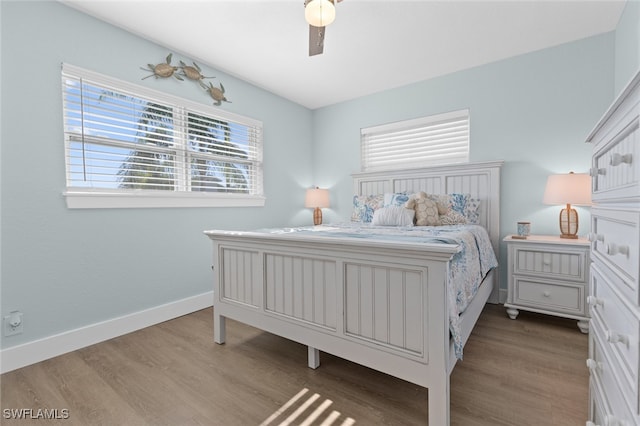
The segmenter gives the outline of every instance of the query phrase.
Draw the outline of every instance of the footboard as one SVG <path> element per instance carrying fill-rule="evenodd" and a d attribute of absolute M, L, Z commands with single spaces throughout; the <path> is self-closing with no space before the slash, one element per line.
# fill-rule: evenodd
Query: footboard
<path fill-rule="evenodd" d="M 449 332 L 446 289 L 449 261 L 458 246 L 435 244 L 414 245 L 381 241 L 359 241 L 319 238 L 298 238 L 288 235 L 206 231 L 213 242 L 214 292 L 214 340 L 218 343 L 225 343 L 225 318 L 230 318 L 309 346 L 309 365 L 314 368 L 319 364 L 318 351 L 324 351 L 417 384 L 429 388 L 429 402 L 430 424 L 448 424 L 449 410 Z"/>

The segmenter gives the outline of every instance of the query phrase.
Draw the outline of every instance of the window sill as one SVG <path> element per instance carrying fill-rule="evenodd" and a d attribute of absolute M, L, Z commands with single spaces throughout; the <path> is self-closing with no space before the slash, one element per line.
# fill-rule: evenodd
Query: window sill
<path fill-rule="evenodd" d="M 68 209 L 132 208 L 185 208 L 208 207 L 262 207 L 265 203 L 265 197 L 230 193 L 199 193 L 177 192 L 143 191 L 120 192 L 82 189 L 69 189 L 63 192 Z"/>

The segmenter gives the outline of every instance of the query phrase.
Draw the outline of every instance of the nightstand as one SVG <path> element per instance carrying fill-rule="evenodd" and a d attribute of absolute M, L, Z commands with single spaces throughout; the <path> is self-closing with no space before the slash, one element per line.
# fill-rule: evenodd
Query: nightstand
<path fill-rule="evenodd" d="M 515 320 L 520 310 L 530 311 L 579 320 L 577 324 L 581 332 L 589 333 L 589 311 L 587 303 L 589 288 L 588 282 L 589 272 L 589 256 L 590 244 L 587 239 L 565 239 L 555 236 L 530 235 L 525 239 L 516 239 L 511 236 L 504 238 L 508 248 L 508 292 L 507 301 L 504 305 L 510 318 Z"/>

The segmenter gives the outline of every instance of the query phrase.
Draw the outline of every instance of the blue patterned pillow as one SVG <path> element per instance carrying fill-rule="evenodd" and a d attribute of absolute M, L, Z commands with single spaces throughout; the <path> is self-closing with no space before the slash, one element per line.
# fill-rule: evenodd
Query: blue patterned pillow
<path fill-rule="evenodd" d="M 409 199 L 411 195 L 403 191 L 398 193 L 384 193 L 384 207 L 393 206 L 404 206 Z"/>
<path fill-rule="evenodd" d="M 451 194 L 430 194 L 427 196 L 437 203 L 440 216 L 447 215 L 452 211 L 458 213 L 464 217 L 469 224 L 479 224 L 479 211 L 480 201 L 479 199 L 471 198 L 470 194 L 453 193 Z"/>
<path fill-rule="evenodd" d="M 451 200 L 451 209 L 456 212 L 460 213 L 467 221 L 467 223 L 474 224 L 479 224 L 479 211 L 480 200 L 478 199 L 471 198 L 470 194 L 455 194 L 450 194 Z"/>
<path fill-rule="evenodd" d="M 473 224 L 480 224 L 480 219 L 479 215 L 480 215 L 479 209 L 480 205 L 480 200 L 475 198 L 468 197 L 462 214 L 467 219 L 468 223 Z"/>
<path fill-rule="evenodd" d="M 372 221 L 375 210 L 383 207 L 384 197 L 383 195 L 375 195 L 361 196 L 355 195 L 353 198 L 353 210 L 351 218 L 351 221 L 358 222 L 369 223 Z"/>

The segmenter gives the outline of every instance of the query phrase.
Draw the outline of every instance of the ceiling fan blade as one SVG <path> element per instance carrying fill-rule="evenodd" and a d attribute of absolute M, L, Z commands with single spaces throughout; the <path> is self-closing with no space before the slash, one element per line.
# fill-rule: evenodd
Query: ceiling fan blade
<path fill-rule="evenodd" d="M 324 45 L 325 31 L 326 27 L 316 27 L 309 24 L 309 56 L 313 56 L 315 55 L 322 54 Z"/>

